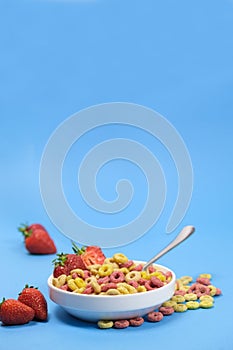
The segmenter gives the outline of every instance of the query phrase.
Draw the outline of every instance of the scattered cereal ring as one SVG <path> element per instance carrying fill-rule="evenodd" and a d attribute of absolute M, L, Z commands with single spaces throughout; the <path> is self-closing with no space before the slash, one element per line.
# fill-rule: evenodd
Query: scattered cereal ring
<path fill-rule="evenodd" d="M 193 310 L 199 308 L 199 303 L 196 301 L 187 301 L 186 304 L 187 308 L 191 310 Z"/>
<path fill-rule="evenodd" d="M 168 316 L 174 313 L 174 309 L 175 305 L 172 307 L 168 307 L 168 306 L 166 307 L 162 306 L 159 308 L 159 312 L 161 312 L 164 316 Z"/>
<path fill-rule="evenodd" d="M 209 279 L 208 278 L 198 277 L 196 280 L 196 282 L 202 284 L 206 286 L 209 286 L 211 284 Z"/>
<path fill-rule="evenodd" d="M 193 281 L 193 278 L 190 276 L 183 276 L 180 278 L 179 279 L 182 283 L 184 285 L 188 284 Z"/>
<path fill-rule="evenodd" d="M 181 303 L 174 305 L 174 311 L 177 312 L 184 312 L 188 309 L 186 305 L 184 304 L 179 304 Z"/>
<path fill-rule="evenodd" d="M 212 285 L 208 285 L 208 287 L 210 290 L 210 296 L 215 296 L 217 291 L 217 288 L 216 287 Z"/>
<path fill-rule="evenodd" d="M 134 317 L 136 318 L 129 319 L 129 323 L 131 327 L 132 326 L 136 327 L 142 325 L 144 322 L 144 318 L 142 317 Z"/>
<path fill-rule="evenodd" d="M 197 295 L 194 293 L 188 293 L 184 295 L 185 300 L 188 301 L 193 301 L 197 300 Z"/>
<path fill-rule="evenodd" d="M 113 271 L 113 269 L 112 264 L 103 264 L 100 268 L 99 266 L 98 272 L 101 277 L 103 277 L 111 275 L 111 274 Z"/>
<path fill-rule="evenodd" d="M 202 278 L 206 278 L 211 279 L 212 277 L 212 275 L 208 273 L 204 273 L 202 274 L 201 274 L 197 277 Z"/>
<path fill-rule="evenodd" d="M 120 329 L 127 328 L 129 325 L 130 324 L 128 320 L 124 319 L 126 320 L 118 320 L 114 322 L 114 327 Z"/>
<path fill-rule="evenodd" d="M 121 264 L 123 264 L 127 262 L 128 260 L 128 259 L 124 254 L 120 253 L 117 253 L 113 255 L 113 259 L 116 263 Z"/>
<path fill-rule="evenodd" d="M 113 321 L 105 320 L 99 320 L 97 324 L 99 328 L 104 329 L 112 328 L 114 324 Z"/>
<path fill-rule="evenodd" d="M 179 295 L 183 296 L 187 293 L 186 292 L 185 290 L 177 290 L 174 292 L 174 296 Z"/>
<path fill-rule="evenodd" d="M 205 299 L 201 301 L 200 300 L 199 306 L 202 308 L 210 308 L 214 306 L 214 303 L 212 301 Z"/>
<path fill-rule="evenodd" d="M 206 300 L 209 301 L 214 302 L 214 298 L 212 296 L 208 295 L 204 295 L 200 297 L 199 300 L 202 301 Z"/>
<path fill-rule="evenodd" d="M 216 292 L 215 296 L 218 296 L 222 294 L 222 293 L 221 289 L 217 288 L 216 287 Z"/>
<path fill-rule="evenodd" d="M 164 316 L 165 315 L 161 312 L 157 311 L 157 312 L 155 311 L 153 312 L 151 312 L 147 314 L 147 318 L 149 322 L 158 322 L 162 320 Z"/>
<path fill-rule="evenodd" d="M 185 297 L 182 295 L 175 295 L 173 296 L 172 296 L 171 300 L 175 301 L 177 303 L 183 303 L 185 301 Z"/>
<path fill-rule="evenodd" d="M 162 304 L 162 307 L 175 307 L 173 306 L 177 303 L 175 301 L 171 300 L 167 301 Z"/>

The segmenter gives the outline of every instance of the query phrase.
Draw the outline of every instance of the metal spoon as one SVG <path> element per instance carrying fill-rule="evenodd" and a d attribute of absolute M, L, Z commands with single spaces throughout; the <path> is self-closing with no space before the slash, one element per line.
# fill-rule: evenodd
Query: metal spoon
<path fill-rule="evenodd" d="M 143 266 L 143 270 L 146 270 L 148 266 L 149 266 L 157 260 L 162 256 L 172 249 L 178 245 L 194 233 L 195 229 L 193 226 L 189 225 L 190 226 L 185 226 L 181 231 L 169 245 L 167 246 L 155 256 L 151 259 Z"/>

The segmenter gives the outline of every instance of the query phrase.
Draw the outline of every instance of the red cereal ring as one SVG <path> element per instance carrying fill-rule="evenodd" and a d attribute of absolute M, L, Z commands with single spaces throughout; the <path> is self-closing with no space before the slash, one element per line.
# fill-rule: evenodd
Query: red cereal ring
<path fill-rule="evenodd" d="M 115 283 L 110 283 L 112 282 L 101 285 L 101 292 L 105 292 L 109 289 L 115 289 L 117 288 L 117 284 Z"/>
<path fill-rule="evenodd" d="M 211 279 L 207 278 L 200 277 L 196 279 L 196 282 L 204 285 L 207 286 L 211 284 L 210 280 Z"/>
<path fill-rule="evenodd" d="M 164 284 L 159 278 L 158 278 L 154 276 L 151 277 L 151 282 L 154 287 L 159 288 L 165 285 Z"/>
<path fill-rule="evenodd" d="M 155 311 L 153 312 L 151 312 L 147 314 L 147 318 L 149 322 L 158 322 L 162 320 L 164 316 L 162 312 L 157 311 L 157 312 Z"/>
<path fill-rule="evenodd" d="M 142 278 L 141 278 L 137 281 L 139 285 L 146 285 L 144 284 L 148 281 L 146 279 Z"/>
<path fill-rule="evenodd" d="M 129 320 L 130 327 L 131 326 L 137 326 L 135 327 L 142 325 L 144 323 L 144 319 L 141 317 L 136 317 Z"/>
<path fill-rule="evenodd" d="M 123 272 L 121 271 L 115 270 L 117 271 L 112 272 L 110 276 L 109 277 L 111 282 L 116 283 L 120 283 L 125 281 L 125 276 Z"/>
<path fill-rule="evenodd" d="M 166 316 L 170 315 L 174 313 L 174 308 L 172 307 L 167 307 L 163 306 L 159 308 L 159 312 L 160 312 L 165 316 Z"/>
<path fill-rule="evenodd" d="M 145 286 L 148 291 L 153 290 L 158 288 L 154 286 L 151 280 L 147 280 L 145 283 Z"/>
<path fill-rule="evenodd" d="M 114 322 L 114 327 L 120 329 L 127 328 L 129 325 L 130 324 L 128 320 L 124 319 L 125 320 L 118 320 Z"/>
<path fill-rule="evenodd" d="M 106 277 L 102 277 L 97 280 L 98 284 L 104 284 L 109 283 L 110 279 L 109 280 L 109 276 L 104 276 Z"/>

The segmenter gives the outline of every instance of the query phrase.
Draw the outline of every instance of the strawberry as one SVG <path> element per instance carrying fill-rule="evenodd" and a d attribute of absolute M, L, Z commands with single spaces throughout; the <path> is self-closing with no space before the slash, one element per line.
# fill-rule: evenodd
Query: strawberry
<path fill-rule="evenodd" d="M 35 287 L 26 285 L 25 287 L 19 295 L 18 300 L 24 304 L 30 307 L 34 310 L 35 314 L 35 319 L 39 320 L 40 321 L 46 321 L 47 319 L 48 314 L 47 309 L 47 302 L 43 294 L 36 288 Z"/>
<path fill-rule="evenodd" d="M 3 324 L 8 325 L 20 325 L 25 324 L 33 320 L 34 316 L 35 316 L 35 312 L 31 307 L 26 305 L 18 300 L 13 299 L 9 299 L 5 300 L 3 297 L 3 301 L 0 305 L 1 315 L 1 320 Z"/>
<path fill-rule="evenodd" d="M 53 240 L 52 239 L 46 230 L 42 225 L 38 224 L 33 224 L 29 226 L 25 225 L 22 226 L 17 229 L 21 232 L 22 232 L 25 238 L 24 242 L 25 244 L 26 249 L 32 254 L 55 254 L 57 250 Z"/>
<path fill-rule="evenodd" d="M 77 268 L 85 270 L 89 265 L 98 264 L 103 264 L 106 257 L 103 253 L 100 247 L 94 246 L 82 247 L 80 250 L 77 246 L 73 241 L 73 246 L 72 248 L 74 252 L 73 254 L 57 254 L 58 258 L 52 261 L 55 265 L 53 272 L 53 277 L 58 277 L 62 274 L 69 275 L 70 271 Z"/>

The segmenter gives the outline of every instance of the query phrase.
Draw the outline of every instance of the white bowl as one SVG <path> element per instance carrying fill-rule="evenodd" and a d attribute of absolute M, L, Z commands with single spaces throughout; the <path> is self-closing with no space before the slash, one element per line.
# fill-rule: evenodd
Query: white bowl
<path fill-rule="evenodd" d="M 165 266 L 155 264 L 160 271 L 166 272 L 171 271 L 172 275 L 172 278 L 170 282 L 164 286 L 154 290 L 139 293 L 123 295 L 93 295 L 79 294 L 66 291 L 53 286 L 52 281 L 53 276 L 48 277 L 49 295 L 51 300 L 63 308 L 67 312 L 73 316 L 86 321 L 92 322 L 96 322 L 100 320 L 108 320 L 127 319 L 145 315 L 150 312 L 155 310 L 164 302 L 168 300 L 173 296 L 175 289 L 175 282 L 176 278 L 175 273 Z M 136 261 L 137 264 L 145 262 Z"/>

